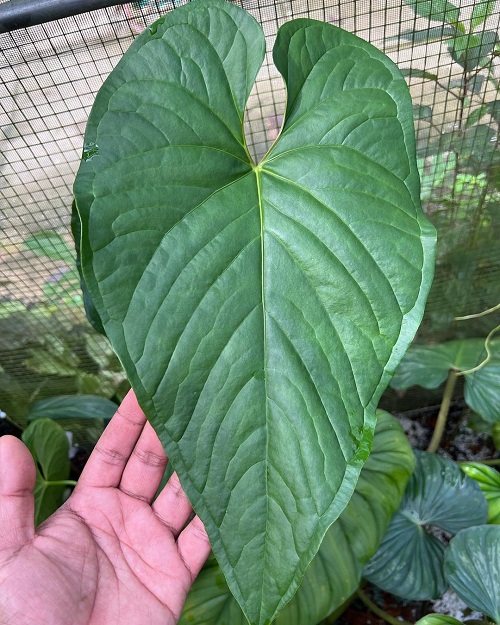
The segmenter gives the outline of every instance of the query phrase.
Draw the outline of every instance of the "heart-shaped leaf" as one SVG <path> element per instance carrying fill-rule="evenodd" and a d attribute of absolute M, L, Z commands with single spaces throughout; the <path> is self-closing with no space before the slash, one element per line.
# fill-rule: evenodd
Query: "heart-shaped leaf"
<path fill-rule="evenodd" d="M 377 552 L 366 567 L 364 575 L 369 581 L 394 594 L 408 599 L 421 600 L 438 598 L 445 590 L 447 586 L 443 570 L 444 544 L 425 528 L 431 525 L 453 534 L 461 529 L 486 522 L 487 504 L 477 484 L 461 472 L 457 464 L 445 458 L 425 452 L 415 452 L 416 458 L 415 470 L 408 484 L 400 507 L 393 517 L 386 534 Z"/>
<path fill-rule="evenodd" d="M 401 362 L 391 382 L 391 386 L 396 389 L 406 389 L 412 386 L 417 385 L 431 389 L 438 388 L 446 379 L 450 370 L 465 372 L 473 369 L 472 373 L 465 373 L 465 381 L 464 394 L 467 404 L 481 416 L 485 421 L 494 422 L 500 420 L 500 341 L 489 341 L 490 358 L 486 362 L 485 339 L 466 339 L 435 345 L 410 347 Z M 483 361 L 485 364 L 476 369 Z"/>
<path fill-rule="evenodd" d="M 490 342 L 489 347 L 491 353 L 491 357 L 485 365 L 470 374 L 466 375 L 466 381 L 464 391 L 464 398 L 468 405 L 486 421 L 492 423 L 500 421 L 500 340 Z M 487 352 L 483 352 L 482 356 L 484 361 Z"/>
<path fill-rule="evenodd" d="M 481 463 L 471 462 L 467 462 L 460 465 L 461 469 L 478 484 L 486 499 L 488 506 L 488 515 L 487 522 L 491 524 L 500 524 L 500 475 L 497 470 Z"/>
<path fill-rule="evenodd" d="M 326 531 L 347 504 L 371 445 L 377 401 L 416 330 L 432 276 L 434 232 L 420 211 L 411 101 L 405 82 L 395 65 L 373 46 L 327 23 L 296 19 L 280 29 L 274 49 L 275 62 L 286 81 L 288 96 L 285 122 L 280 137 L 261 163 L 252 163 L 243 134 L 244 107 L 265 53 L 263 29 L 242 9 L 220 0 L 195 0 L 164 17 L 135 41 L 99 92 L 87 128 L 83 159 L 74 188 L 80 219 L 83 275 L 107 334 L 194 507 L 207 528 L 215 554 L 233 592 L 251 623 L 267 623 L 293 595 Z"/>
<path fill-rule="evenodd" d="M 411 346 L 401 361 L 391 382 L 391 387 L 399 390 L 406 389 L 412 386 L 417 385 L 430 389 L 438 388 L 446 379 L 450 370 L 463 371 L 473 368 L 481 362 L 481 356 L 484 350 L 484 339 L 466 339 L 446 342 L 438 345 L 418 346 Z"/>
<path fill-rule="evenodd" d="M 278 616 L 274 625 L 314 625 L 341 606 L 355 591 L 359 584 L 365 563 L 373 554 L 380 543 L 392 515 L 399 505 L 406 484 L 414 466 L 414 456 L 404 432 L 395 418 L 379 409 L 372 451 L 362 470 L 352 498 L 338 519 L 328 530 L 319 550 L 309 566 L 300 586 L 292 599 Z M 198 577 L 188 597 L 179 625 L 224 625 L 246 625 L 246 620 L 239 606 L 229 591 L 217 562 L 212 558 Z"/>
<path fill-rule="evenodd" d="M 451 541 L 445 557 L 445 573 L 451 587 L 470 608 L 479 611 L 493 619 L 496 623 L 500 623 L 500 526 L 493 526 L 472 527 L 461 531 Z"/>
<path fill-rule="evenodd" d="M 70 471 L 69 452 L 69 444 L 66 434 L 60 425 L 50 419 L 44 418 L 33 421 L 22 434 L 22 439 L 29 449 L 35 461 L 37 469 L 36 473 L 35 498 L 35 524 L 39 524 L 54 512 L 62 503 L 62 499 L 65 485 L 60 483 L 68 480 Z"/>

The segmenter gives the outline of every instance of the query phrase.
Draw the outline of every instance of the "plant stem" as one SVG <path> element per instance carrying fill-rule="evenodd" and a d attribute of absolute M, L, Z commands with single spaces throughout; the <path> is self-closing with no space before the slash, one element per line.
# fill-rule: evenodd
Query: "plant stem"
<path fill-rule="evenodd" d="M 457 371 L 451 370 L 448 377 L 444 391 L 440 408 L 431 441 L 427 449 L 428 452 L 433 453 L 437 451 L 443 435 L 449 411 L 452 396 L 455 386 L 457 378 Z"/>
<path fill-rule="evenodd" d="M 453 321 L 460 321 L 465 320 L 482 317 L 487 315 L 498 310 L 500 310 L 500 303 L 493 307 L 481 312 L 481 313 L 472 314 L 464 316 L 455 317 Z"/>
<path fill-rule="evenodd" d="M 394 617 L 378 606 L 359 588 L 356 593 L 358 597 L 365 605 L 371 611 L 391 625 L 413 625 L 409 622 L 404 620 L 400 620 Z"/>

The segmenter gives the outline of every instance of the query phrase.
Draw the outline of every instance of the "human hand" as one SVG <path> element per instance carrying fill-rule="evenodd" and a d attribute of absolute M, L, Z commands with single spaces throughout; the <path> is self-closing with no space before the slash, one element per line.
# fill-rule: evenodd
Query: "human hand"
<path fill-rule="evenodd" d="M 174 625 L 179 618 L 188 591 L 210 552 L 209 540 L 203 525 L 197 516 L 185 526 L 193 511 L 175 473 L 156 500 L 152 502 L 164 473 L 167 460 L 159 439 L 140 408 L 134 394 L 130 391 L 98 442 L 71 496 L 61 508 L 35 530 L 34 523 L 34 502 L 35 468 L 31 454 L 21 441 L 11 436 L 0 437 L 0 624 L 8 625 Z"/>

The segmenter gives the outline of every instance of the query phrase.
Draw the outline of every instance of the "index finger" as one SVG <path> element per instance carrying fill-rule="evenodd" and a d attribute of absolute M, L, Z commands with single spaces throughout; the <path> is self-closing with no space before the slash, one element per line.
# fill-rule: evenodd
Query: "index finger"
<path fill-rule="evenodd" d="M 124 469 L 141 434 L 146 423 L 146 418 L 136 399 L 134 392 L 130 390 L 117 410 L 95 447 L 78 481 L 78 486 L 115 487 L 119 485 Z"/>

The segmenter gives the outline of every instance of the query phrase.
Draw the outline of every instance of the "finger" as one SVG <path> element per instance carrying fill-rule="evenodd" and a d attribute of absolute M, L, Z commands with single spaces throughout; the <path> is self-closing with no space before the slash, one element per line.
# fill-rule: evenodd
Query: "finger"
<path fill-rule="evenodd" d="M 192 507 L 186 495 L 183 490 L 178 477 L 176 473 L 173 473 L 166 485 L 152 506 L 153 510 L 160 519 L 170 530 L 176 539 L 189 519 L 192 512 Z"/>
<path fill-rule="evenodd" d="M 77 488 L 84 486 L 109 487 L 116 487 L 120 482 L 125 467 L 146 423 L 146 418 L 136 399 L 134 392 L 130 390 L 103 433 L 91 455 L 78 482 Z"/>
<path fill-rule="evenodd" d="M 191 577 L 191 582 L 193 582 L 210 554 L 211 548 L 208 536 L 204 526 L 199 517 L 195 516 L 182 532 L 177 541 L 179 555 L 184 563 Z"/>
<path fill-rule="evenodd" d="M 36 479 L 36 472 L 32 455 L 22 441 L 12 436 L 7 435 L 0 438 L 0 544 L 2 548 L 11 547 L 20 547 L 32 539 L 35 533 L 34 518 L 35 505 L 33 492 Z"/>
<path fill-rule="evenodd" d="M 146 423 L 140 437 L 124 470 L 119 487 L 121 491 L 134 497 L 145 501 L 150 504 L 161 482 L 167 463 L 167 458 L 156 433 L 150 424 Z"/>

